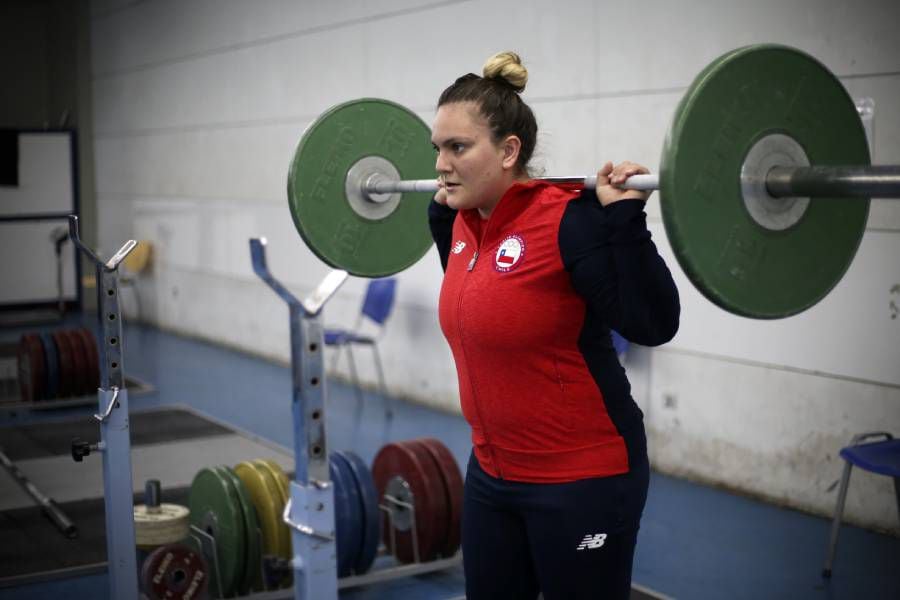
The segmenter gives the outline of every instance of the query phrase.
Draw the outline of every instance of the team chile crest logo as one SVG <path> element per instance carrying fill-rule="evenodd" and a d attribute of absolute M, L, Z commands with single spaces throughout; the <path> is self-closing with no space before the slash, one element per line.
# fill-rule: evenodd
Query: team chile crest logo
<path fill-rule="evenodd" d="M 525 244 L 523 238 L 518 235 L 509 235 L 500 244 L 495 255 L 495 269 L 500 272 L 508 272 L 513 270 L 521 263 L 525 253 Z"/>

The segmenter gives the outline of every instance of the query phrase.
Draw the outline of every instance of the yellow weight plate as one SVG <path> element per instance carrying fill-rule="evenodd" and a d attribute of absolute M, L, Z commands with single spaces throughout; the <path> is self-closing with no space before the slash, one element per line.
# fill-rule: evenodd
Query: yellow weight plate
<path fill-rule="evenodd" d="M 281 498 L 279 514 L 280 534 L 281 532 L 278 555 L 288 559 L 292 557 L 292 550 L 291 533 L 286 524 L 281 519 L 281 515 L 290 496 L 289 489 L 289 482 L 286 474 L 278 463 L 274 461 L 266 459 L 258 459 L 252 462 L 263 471 L 267 472 L 275 484 Z"/>
<path fill-rule="evenodd" d="M 234 466 L 234 471 L 246 488 L 257 513 L 261 529 L 263 553 L 267 555 L 278 555 L 280 538 L 279 529 L 282 522 L 279 507 L 283 510 L 283 504 L 280 490 L 271 475 L 250 462 L 246 461 Z"/>

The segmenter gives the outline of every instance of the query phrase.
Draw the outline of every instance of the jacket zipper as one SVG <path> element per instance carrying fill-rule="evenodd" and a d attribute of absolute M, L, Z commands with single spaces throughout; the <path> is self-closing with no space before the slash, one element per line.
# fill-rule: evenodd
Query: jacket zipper
<path fill-rule="evenodd" d="M 480 248 L 483 246 L 490 220 L 485 224 L 479 244 L 467 266 L 467 272 L 460 287 L 459 298 L 457 308 L 457 314 L 462 316 L 462 301 L 464 296 L 463 291 L 469 278 L 468 273 L 473 271 L 480 253 Z M 482 424 L 482 429 L 484 433 L 485 441 L 493 463 L 497 471 L 498 479 L 503 479 L 503 473 L 501 467 L 497 461 L 486 431 L 485 422 L 483 418 L 477 401 L 474 400 L 475 394 L 475 387 L 470 378 L 470 386 L 476 411 Z M 465 343 L 463 338 L 462 319 L 459 319 L 459 331 L 460 341 L 467 363 L 470 361 L 465 350 Z"/>

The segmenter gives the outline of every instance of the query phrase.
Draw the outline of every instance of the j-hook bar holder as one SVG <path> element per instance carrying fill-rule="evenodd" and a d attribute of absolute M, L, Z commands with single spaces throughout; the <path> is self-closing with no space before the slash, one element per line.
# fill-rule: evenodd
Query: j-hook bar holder
<path fill-rule="evenodd" d="M 338 592 L 335 528 L 334 488 L 329 476 L 329 462 L 325 431 L 325 376 L 323 362 L 324 333 L 321 318 L 322 307 L 346 280 L 348 272 L 333 269 L 322 281 L 311 296 L 301 301 L 270 274 L 267 263 L 265 238 L 249 239 L 251 258 L 254 271 L 289 306 L 292 378 L 292 408 L 294 432 L 295 475 L 290 484 L 290 498 L 283 515 L 284 522 L 291 528 L 293 548 L 294 597 L 300 600 L 336 600 Z"/>
<path fill-rule="evenodd" d="M 101 440 L 95 449 L 102 452 L 109 587 L 110 597 L 119 600 L 137 600 L 139 595 L 133 505 L 133 490 L 130 440 L 128 395 L 124 383 L 121 316 L 118 298 L 118 266 L 137 245 L 136 240 L 129 240 L 106 263 L 80 241 L 78 216 L 70 215 L 68 219 L 70 240 L 96 265 L 99 330 L 101 337 L 99 348 L 100 384 L 98 390 L 98 413 L 93 416 L 99 423 Z"/>

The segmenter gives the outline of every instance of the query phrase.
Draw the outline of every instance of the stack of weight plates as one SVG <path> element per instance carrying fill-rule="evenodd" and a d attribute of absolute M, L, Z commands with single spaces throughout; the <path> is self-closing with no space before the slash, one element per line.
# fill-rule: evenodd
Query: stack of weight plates
<path fill-rule="evenodd" d="M 452 454 L 439 440 L 432 438 L 422 438 L 385 445 L 376 456 L 372 470 L 380 504 L 389 510 L 383 517 L 382 538 L 387 548 L 401 562 L 427 561 L 454 556 L 460 545 L 463 484 L 461 472 Z M 417 540 L 418 557 L 415 550 L 414 532 Z"/>
<path fill-rule="evenodd" d="M 150 550 L 160 546 L 179 542 L 188 537 L 190 531 L 189 514 L 188 508 L 177 504 L 162 503 L 158 506 L 152 508 L 142 504 L 134 506 L 135 536 L 136 545 L 141 549 Z"/>
<path fill-rule="evenodd" d="M 334 485 L 337 551 L 338 555 L 338 576 L 342 577 L 354 574 L 363 574 L 369 570 L 376 556 L 379 540 L 379 518 L 378 497 L 371 472 L 361 458 L 351 451 L 333 452 L 330 457 L 330 476 Z"/>
<path fill-rule="evenodd" d="M 277 558 L 288 560 L 292 558 L 291 532 L 282 519 L 284 508 L 290 496 L 289 480 L 282 468 L 275 461 L 258 459 L 239 463 L 233 469 L 223 466 L 201 469 L 194 478 L 189 495 L 190 524 L 214 539 L 215 557 L 207 555 L 206 559 L 218 568 L 211 569 L 209 588 L 212 597 L 226 597 L 292 585 L 292 571 L 274 580 L 264 575 L 263 558 Z M 330 457 L 330 478 L 333 483 L 338 576 L 343 577 L 367 572 L 374 562 L 380 539 L 380 522 L 377 490 L 370 470 L 361 458 L 351 451 L 333 452 Z"/>
<path fill-rule="evenodd" d="M 83 396 L 95 393 L 99 383 L 99 357 L 96 339 L 91 331 L 83 328 L 57 330 L 52 332 L 23 334 L 20 338 L 17 355 L 18 378 L 22 402 L 30 402 Z"/>
<path fill-rule="evenodd" d="M 259 459 L 240 463 L 234 467 L 234 472 L 247 490 L 258 519 L 260 529 L 263 557 L 275 557 L 288 560 L 292 557 L 292 552 L 290 531 L 281 518 L 289 496 L 289 484 L 287 475 L 275 461 Z M 267 587 L 284 587 L 290 585 L 292 580 L 289 574 L 274 581 L 267 581 Z"/>
<path fill-rule="evenodd" d="M 248 490 L 233 470 L 225 465 L 203 469 L 194 476 L 189 496 L 190 519 L 191 525 L 210 535 L 214 541 L 215 555 L 208 558 L 213 565 L 210 587 L 211 596 L 215 598 L 236 596 L 263 590 L 262 555 L 262 544 L 259 519 Z"/>

